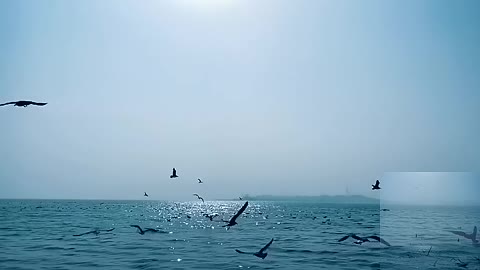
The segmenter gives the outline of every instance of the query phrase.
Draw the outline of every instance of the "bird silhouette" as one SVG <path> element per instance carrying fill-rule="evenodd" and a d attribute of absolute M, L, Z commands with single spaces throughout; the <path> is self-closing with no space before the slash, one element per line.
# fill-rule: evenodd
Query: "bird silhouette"
<path fill-rule="evenodd" d="M 192 195 L 196 196 L 198 199 L 202 200 L 203 203 L 204 201 L 204 199 L 197 194 L 196 193 Z"/>
<path fill-rule="evenodd" d="M 161 231 L 160 230 L 149 228 L 142 229 L 140 226 L 136 225 L 131 225 L 129 226 L 134 227 L 138 229 L 138 233 L 142 235 L 148 232 L 156 233 Z"/>
<path fill-rule="evenodd" d="M 93 234 L 97 235 L 101 233 L 100 232 L 104 231 L 105 232 L 109 232 L 114 230 L 116 228 L 113 228 L 111 229 L 102 230 L 98 229 L 91 231 L 75 235 L 72 236 L 81 236 L 89 234 Z"/>
<path fill-rule="evenodd" d="M 461 236 L 472 241 L 472 243 L 476 243 L 480 242 L 476 239 L 477 232 L 477 228 L 475 225 L 473 231 L 471 234 L 464 233 L 466 232 L 458 231 L 448 231 L 450 232 L 457 235 Z"/>
<path fill-rule="evenodd" d="M 176 174 L 176 170 L 174 167 L 173 170 L 171 177 L 170 175 L 170 178 L 175 178 L 179 176 Z"/>
<path fill-rule="evenodd" d="M 150 196 L 145 192 L 144 191 L 144 196 L 146 197 Z"/>
<path fill-rule="evenodd" d="M 379 180 L 376 180 L 376 181 L 375 185 L 372 185 L 372 190 L 377 190 L 381 189 L 379 186 L 380 183 Z"/>
<path fill-rule="evenodd" d="M 370 242 L 369 238 L 370 239 L 373 239 L 384 244 L 388 246 L 390 246 L 390 244 L 381 238 L 377 236 L 360 237 L 354 234 L 349 234 L 345 236 L 338 240 L 338 242 L 341 242 L 351 237 L 357 240 L 357 241 L 353 242 L 356 244 L 362 244 L 365 242 Z"/>
<path fill-rule="evenodd" d="M 244 252 L 237 249 L 235 251 L 242 254 L 250 254 L 260 258 L 265 259 L 265 257 L 269 254 L 265 252 L 273 242 L 274 241 L 273 237 L 270 242 L 257 252 L 253 253 L 248 252 Z"/>
<path fill-rule="evenodd" d="M 228 228 L 237 224 L 236 219 L 244 212 L 248 205 L 248 200 L 237 213 L 228 221 L 222 220 L 228 224 L 225 225 L 221 227 L 226 227 Z"/>
<path fill-rule="evenodd" d="M 213 214 L 211 215 L 207 214 L 203 214 L 204 216 L 210 219 L 210 221 L 213 221 L 213 217 L 214 218 L 219 215 L 217 214 Z"/>
<path fill-rule="evenodd" d="M 204 182 L 200 179 L 196 179 L 198 180 L 198 183 L 202 183 Z"/>
<path fill-rule="evenodd" d="M 12 102 L 9 102 L 1 104 L 0 105 L 1 106 L 9 105 L 13 104 L 15 106 L 22 107 L 26 107 L 30 105 L 43 106 L 47 104 L 48 103 L 41 103 L 30 101 L 16 101 Z"/>

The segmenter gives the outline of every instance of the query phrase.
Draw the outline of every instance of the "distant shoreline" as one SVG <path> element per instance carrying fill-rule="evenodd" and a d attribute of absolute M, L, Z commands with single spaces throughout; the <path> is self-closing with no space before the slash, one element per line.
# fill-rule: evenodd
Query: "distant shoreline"
<path fill-rule="evenodd" d="M 255 196 L 245 195 L 242 197 L 242 201 L 269 201 L 304 202 L 324 203 L 345 204 L 380 204 L 380 200 L 378 199 L 368 197 L 361 195 L 335 195 L 305 196 L 287 196 L 265 195 L 259 195 Z M 240 201 L 238 198 L 234 201 Z"/>

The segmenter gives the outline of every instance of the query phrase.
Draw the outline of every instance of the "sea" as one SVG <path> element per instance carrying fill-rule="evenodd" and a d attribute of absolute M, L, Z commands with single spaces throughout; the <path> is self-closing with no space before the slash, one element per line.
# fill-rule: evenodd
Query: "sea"
<path fill-rule="evenodd" d="M 161 201 L 37 200 L 0 200 L 0 270 L 27 269 L 242 269 L 453 269 L 480 269 L 480 245 L 448 231 L 454 230 L 472 233 L 474 225 L 480 226 L 480 207 L 391 206 L 385 209 L 378 204 L 329 204 L 309 202 L 250 201 L 246 210 L 237 220 L 238 224 L 227 230 L 222 220 L 229 220 L 245 202 L 240 201 L 171 202 Z M 356 245 L 351 237 L 341 243 L 337 240 L 350 233 L 365 236 L 378 235 L 388 242 L 390 246 L 374 241 Z M 262 259 L 249 254 L 238 254 L 236 249 L 246 252 L 257 252 L 273 238 L 273 242 L 267 251 L 267 257 Z M 159 231 L 140 234 L 132 225 L 138 225 L 142 228 L 153 228 Z M 219 214 L 212 221 L 203 214 Z"/>

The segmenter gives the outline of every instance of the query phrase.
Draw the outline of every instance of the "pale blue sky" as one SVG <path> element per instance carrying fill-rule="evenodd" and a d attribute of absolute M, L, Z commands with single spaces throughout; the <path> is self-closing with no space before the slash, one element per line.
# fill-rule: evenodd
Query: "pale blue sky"
<path fill-rule="evenodd" d="M 235 197 L 243 193 L 257 194 L 302 195 L 343 194 L 347 185 L 351 193 L 370 194 L 370 184 L 385 171 L 471 171 L 480 169 L 480 75 L 480 32 L 479 1 L 402 0 L 392 1 L 249 0 L 105 1 L 2 0 L 0 6 L 0 101 L 32 100 L 49 102 L 48 106 L 22 108 L 0 107 L 0 198 L 80 198 L 137 199 L 146 191 L 155 199 L 192 200 L 191 192 L 201 193 L 206 199 Z M 175 166 L 181 178 L 174 183 L 168 177 Z M 205 186 L 194 184 L 198 177 L 204 179 Z"/>

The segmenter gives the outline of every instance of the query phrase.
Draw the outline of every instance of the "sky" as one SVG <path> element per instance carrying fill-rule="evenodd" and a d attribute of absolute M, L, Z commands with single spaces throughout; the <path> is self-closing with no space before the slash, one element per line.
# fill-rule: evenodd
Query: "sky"
<path fill-rule="evenodd" d="M 370 185 L 385 172 L 468 172 L 480 169 L 480 75 L 480 30 L 480 1 L 412 0 L 323 1 L 319 0 L 172 0 L 118 1 L 2 0 L 0 4 L 0 103 L 16 100 L 48 101 L 48 106 L 20 108 L 10 106 L 0 107 L 0 198 L 105 199 L 141 199 L 144 191 L 157 200 L 195 200 L 191 193 L 200 193 L 205 199 L 234 198 L 242 194 L 303 195 L 332 195 L 349 193 L 378 197 L 378 193 L 372 195 Z M 174 166 L 180 177 L 174 180 L 168 178 Z M 199 177 L 205 184 L 196 184 Z"/>
<path fill-rule="evenodd" d="M 387 172 L 382 176 L 381 187 L 381 204 L 420 205 L 433 205 L 480 206 L 480 174 L 467 172 Z"/>

